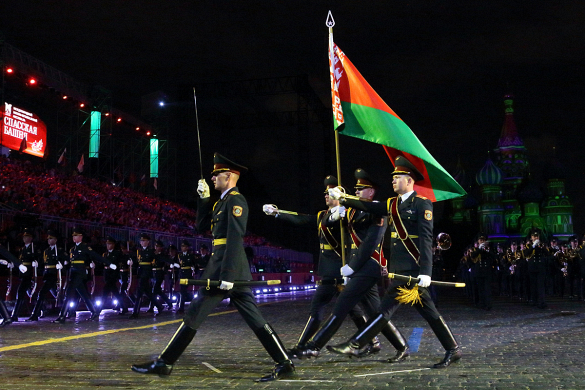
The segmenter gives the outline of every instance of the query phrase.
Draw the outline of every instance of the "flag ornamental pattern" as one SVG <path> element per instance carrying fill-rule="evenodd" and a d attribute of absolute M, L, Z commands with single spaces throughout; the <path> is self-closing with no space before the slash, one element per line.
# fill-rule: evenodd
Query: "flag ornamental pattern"
<path fill-rule="evenodd" d="M 330 40 L 329 56 L 332 94 L 332 104 L 334 119 L 334 127 L 342 134 L 382 145 L 394 165 L 395 158 L 400 155 L 404 156 L 415 165 L 424 176 L 424 180 L 416 182 L 415 187 L 417 193 L 428 198 L 433 202 L 455 198 L 465 195 L 465 191 L 452 177 L 434 158 L 406 124 L 382 99 L 372 88 L 338 46 Z"/>

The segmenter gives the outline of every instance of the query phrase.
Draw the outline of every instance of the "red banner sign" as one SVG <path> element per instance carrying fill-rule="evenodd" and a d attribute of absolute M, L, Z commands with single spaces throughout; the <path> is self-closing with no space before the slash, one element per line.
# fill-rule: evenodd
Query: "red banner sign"
<path fill-rule="evenodd" d="M 5 102 L 2 112 L 2 131 L 0 134 L 0 144 L 14 150 L 20 150 L 25 153 L 40 157 L 44 156 L 46 145 L 46 125 L 36 115 L 32 113 L 14 106 Z"/>

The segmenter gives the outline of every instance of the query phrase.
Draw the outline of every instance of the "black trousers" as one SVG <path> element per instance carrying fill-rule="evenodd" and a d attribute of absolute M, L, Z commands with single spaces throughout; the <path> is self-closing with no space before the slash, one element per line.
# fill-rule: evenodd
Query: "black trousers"
<path fill-rule="evenodd" d="M 157 306 L 161 305 L 156 301 L 156 297 L 151 293 L 152 289 L 150 283 L 150 277 L 141 277 L 138 281 L 138 287 L 136 295 L 136 299 L 134 305 L 134 313 L 138 313 L 140 309 L 140 305 L 142 296 L 146 295 L 148 299 L 152 302 Z"/>
<path fill-rule="evenodd" d="M 33 310 L 33 316 L 39 316 L 41 312 L 46 295 L 50 292 L 56 297 L 57 278 L 57 274 L 46 274 L 43 279 L 43 285 L 37 296 L 37 301 Z"/>
<path fill-rule="evenodd" d="M 311 302 L 310 312 L 310 316 L 314 318 L 318 321 L 323 321 L 323 315 L 324 307 L 340 294 L 340 286 L 330 285 L 319 285 L 315 292 L 315 293 Z M 364 316 L 363 310 L 354 305 L 349 308 L 345 314 L 351 313 L 354 316 Z M 340 312 L 346 310 L 339 308 Z"/>
<path fill-rule="evenodd" d="M 104 281 L 105 281 L 102 293 L 102 307 L 106 307 L 105 306 L 110 293 L 117 300 L 119 305 L 123 308 L 125 307 L 124 296 L 120 291 L 117 285 L 117 278 L 105 278 Z"/>
<path fill-rule="evenodd" d="M 263 317 L 258 308 L 253 294 L 249 288 L 237 288 L 227 291 L 221 290 L 218 288 L 210 288 L 210 290 L 204 289 L 200 289 L 197 297 L 192 300 L 185 312 L 183 321 L 185 325 L 193 329 L 198 329 L 200 326 L 218 304 L 224 299 L 229 297 L 231 301 L 250 328 L 255 331 L 263 327 L 267 322 Z"/>
<path fill-rule="evenodd" d="M 491 277 L 476 277 L 475 280 L 477 291 L 478 297 L 478 301 L 477 303 L 479 307 L 484 308 L 491 308 L 492 304 L 492 284 Z"/>
<path fill-rule="evenodd" d="M 73 299 L 75 291 L 81 297 L 85 304 L 88 310 L 94 313 L 95 309 L 90 295 L 87 289 L 86 283 L 87 279 L 87 275 L 85 274 L 85 270 L 77 271 L 75 269 L 71 269 L 70 279 L 68 285 L 66 293 L 66 299 L 61 309 L 60 317 L 65 317 L 66 312 L 68 309 L 68 305 Z"/>
<path fill-rule="evenodd" d="M 395 300 L 398 294 L 398 288 L 400 287 L 411 288 L 407 286 L 407 282 L 403 282 L 396 280 L 392 280 L 388 290 L 382 300 L 380 307 L 380 311 L 388 320 L 392 317 L 394 313 L 402 304 Z M 440 315 L 434 305 L 427 288 L 418 287 L 421 296 L 422 306 L 417 304 L 413 306 L 426 321 L 438 319 Z"/>
<path fill-rule="evenodd" d="M 530 272 L 530 285 L 531 299 L 533 303 L 539 306 L 545 306 L 545 272 Z"/>
<path fill-rule="evenodd" d="M 333 309 L 333 315 L 339 318 L 345 318 L 351 312 L 355 312 L 362 313 L 362 309 L 370 318 L 379 312 L 381 302 L 379 297 L 377 283 L 379 278 L 360 276 L 350 278 L 348 282 L 344 287 L 337 299 Z M 361 308 L 355 306 L 359 303 Z"/>
<path fill-rule="evenodd" d="M 168 297 L 161 287 L 164 279 L 164 275 L 165 274 L 161 273 L 156 275 L 153 279 L 153 287 L 152 292 L 154 297 L 160 296 L 162 300 L 163 301 L 164 301 L 171 309 L 173 305 L 172 302 Z"/>

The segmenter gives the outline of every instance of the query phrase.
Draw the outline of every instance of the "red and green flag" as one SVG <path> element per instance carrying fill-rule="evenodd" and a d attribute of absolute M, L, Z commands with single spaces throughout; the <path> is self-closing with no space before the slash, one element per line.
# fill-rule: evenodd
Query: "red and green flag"
<path fill-rule="evenodd" d="M 382 145 L 393 164 L 397 156 L 403 155 L 416 166 L 425 178 L 414 185 L 417 193 L 435 202 L 459 197 L 466 194 L 464 190 L 427 150 L 412 131 L 388 105 L 381 99 L 337 45 L 333 44 L 333 54 L 329 50 L 332 96 L 332 103 L 335 129 L 339 130 L 341 134 L 361 139 Z"/>

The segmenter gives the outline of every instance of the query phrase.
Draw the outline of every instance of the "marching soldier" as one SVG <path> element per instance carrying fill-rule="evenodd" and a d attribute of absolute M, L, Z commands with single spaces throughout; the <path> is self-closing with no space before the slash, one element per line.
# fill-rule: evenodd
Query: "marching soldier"
<path fill-rule="evenodd" d="M 130 244 L 128 241 L 126 247 L 121 247 L 122 255 L 122 262 L 120 267 L 119 278 L 120 287 L 119 290 L 119 295 L 123 297 L 125 296 L 130 300 L 132 307 L 135 301 L 135 297 L 130 292 L 132 282 L 131 278 L 132 272 L 132 267 L 134 262 L 131 255 L 130 248 Z M 122 302 L 120 308 L 119 315 L 123 315 L 127 313 L 128 309 L 126 303 Z"/>
<path fill-rule="evenodd" d="M 188 279 L 193 277 L 193 270 L 196 265 L 196 260 L 195 256 L 191 251 L 191 243 L 187 240 L 183 240 L 181 243 L 181 251 L 178 255 L 178 263 L 179 267 L 175 266 L 175 267 L 180 269 L 179 274 L 179 279 Z M 180 285 L 180 301 L 178 306 L 177 313 L 181 314 L 184 313 L 184 309 L 186 301 L 191 301 L 191 297 L 189 293 L 189 286 L 185 285 Z"/>
<path fill-rule="evenodd" d="M 37 297 L 37 301 L 31 315 L 26 321 L 38 321 L 45 299 L 47 293 L 52 292 L 54 297 L 57 297 L 59 292 L 57 288 L 59 283 L 59 289 L 63 287 L 60 284 L 62 281 L 63 276 L 61 275 L 64 263 L 67 259 L 64 249 L 57 246 L 58 237 L 56 232 L 52 230 L 47 230 L 47 240 L 49 247 L 44 250 L 43 255 L 44 274 L 43 275 L 43 285 Z"/>
<path fill-rule="evenodd" d="M 461 358 L 461 350 L 451 331 L 442 317 L 436 309 L 427 288 L 431 283 L 432 261 L 431 249 L 433 238 L 433 208 L 430 200 L 417 194 L 414 190 L 414 182 L 424 178 L 414 165 L 403 156 L 396 157 L 392 185 L 398 197 L 389 199 L 385 202 L 370 202 L 346 199 L 338 188 L 328 191 L 334 199 L 340 199 L 344 205 L 365 211 L 378 216 L 388 216 L 391 220 L 391 255 L 388 265 L 389 272 L 411 276 L 418 276 L 419 281 L 418 288 L 422 304 L 414 304 L 415 308 L 428 323 L 446 351 L 443 360 L 432 367 L 437 368 L 444 368 Z M 396 298 L 400 295 L 400 289 L 410 289 L 407 283 L 393 279 L 382 301 L 379 312 L 347 342 L 327 349 L 333 352 L 351 355 L 355 349 L 365 346 L 369 339 L 380 332 L 386 325 L 389 319 L 401 304 Z"/>
<path fill-rule="evenodd" d="M 8 250 L 1 245 L 0 246 L 0 264 L 4 265 L 10 268 L 18 267 L 21 273 L 26 273 L 28 267 L 21 264 L 19 259 L 18 259 Z M 0 324 L 0 328 L 6 326 L 13 322 L 10 314 L 9 314 L 4 302 L 4 300 L 0 299 L 0 315 L 3 320 Z"/>
<path fill-rule="evenodd" d="M 548 256 L 543 244 L 540 240 L 540 229 L 533 229 L 530 234 L 531 245 L 524 250 L 524 256 L 527 261 L 530 280 L 531 301 L 540 309 L 544 309 L 547 307 L 545 301 L 545 279 L 547 268 L 547 260 Z"/>
<path fill-rule="evenodd" d="M 176 265 L 179 264 L 177 246 L 170 244 L 168 250 L 169 257 L 171 261 L 171 264 L 168 268 L 165 277 L 165 285 L 169 285 L 169 295 L 171 300 L 175 300 L 178 298 L 175 296 L 177 276 L 180 271 L 180 264 L 178 268 Z"/>
<path fill-rule="evenodd" d="M 473 265 L 477 298 L 476 303 L 480 309 L 491 310 L 492 306 L 492 290 L 491 288 L 493 271 L 492 266 L 494 259 L 492 254 L 489 250 L 489 247 L 484 234 L 479 234 L 477 238 L 477 246 L 471 254 Z"/>
<path fill-rule="evenodd" d="M 183 322 L 161 355 L 155 361 L 132 366 L 133 370 L 140 373 L 167 375 L 171 373 L 174 364 L 193 339 L 199 327 L 215 307 L 228 296 L 265 348 L 276 364 L 271 374 L 260 379 L 260 381 L 270 381 L 293 376 L 295 370 L 277 334 L 261 315 L 251 291 L 248 287 L 234 287 L 234 281 L 252 279 L 243 246 L 243 237 L 245 233 L 249 210 L 245 199 L 236 186 L 240 173 L 248 169 L 216 153 L 214 157 L 214 169 L 212 173 L 212 181 L 215 187 L 221 194 L 219 201 L 212 208 L 209 196 L 209 188 L 203 179 L 199 181 L 198 190 L 199 195 L 197 219 L 199 232 L 211 228 L 214 237 L 212 255 L 202 277 L 204 279 L 221 280 L 220 286 L 208 289 L 201 289 L 196 299 L 192 301 L 187 310 Z"/>
<path fill-rule="evenodd" d="M 163 284 L 167 264 L 173 265 L 169 256 L 164 253 L 164 244 L 158 239 L 155 243 L 155 257 L 153 269 L 153 288 L 152 293 L 157 303 L 159 297 L 167 304 L 168 310 L 172 310 L 173 304 L 162 289 L 162 282 Z M 152 313 L 154 312 L 154 306 L 155 302 L 151 301 L 149 308 L 147 312 Z"/>
<path fill-rule="evenodd" d="M 336 177 L 329 175 L 324 179 L 325 191 L 325 201 L 328 208 L 315 215 L 296 215 L 281 213 L 272 205 L 263 205 L 263 211 L 268 215 L 274 215 L 276 219 L 295 226 L 307 227 L 312 229 L 317 228 L 320 244 L 320 248 L 317 274 L 322 278 L 312 300 L 308 320 L 298 340 L 297 345 L 288 351 L 291 356 L 299 358 L 308 357 L 319 355 L 319 351 L 324 345 L 317 346 L 313 343 L 309 346 L 309 342 L 317 333 L 322 323 L 324 307 L 334 298 L 339 295 L 340 289 L 344 283 L 341 273 L 342 262 L 341 253 L 341 234 L 338 222 L 331 226 L 327 222 L 334 213 L 339 213 L 339 201 L 331 198 L 327 191 L 337 186 L 338 182 Z M 360 308 L 355 306 L 350 307 L 350 316 L 358 328 L 367 322 Z M 334 317 L 329 318 L 325 327 L 332 329 Z M 380 345 L 375 334 L 372 342 Z"/>
<path fill-rule="evenodd" d="M 40 251 L 34 247 L 32 231 L 25 227 L 23 234 L 23 239 L 24 245 L 21 249 L 19 255 L 19 259 L 22 265 L 28 267 L 26 272 L 20 272 L 20 277 L 21 281 L 17 291 L 16 302 L 12 312 L 11 318 L 12 322 L 17 322 L 19 312 L 29 293 L 29 289 L 36 288 L 37 281 L 32 279 L 36 277 L 36 272 L 38 268 L 38 261 L 40 258 Z M 34 295 L 34 290 L 30 293 Z"/>
<path fill-rule="evenodd" d="M 369 317 L 373 317 L 378 313 L 380 304 L 377 283 L 382 274 L 382 266 L 386 266 L 386 260 L 383 256 L 382 249 L 382 241 L 387 225 L 387 216 L 378 217 L 361 210 L 350 208 L 346 210 L 344 206 L 335 206 L 331 211 L 331 215 L 327 220 L 327 226 L 332 227 L 339 224 L 338 220 L 344 215 L 352 244 L 348 263 L 341 268 L 341 275 L 350 279 L 339 295 L 330 317 L 306 345 L 305 349 L 297 352 L 303 356 L 319 356 L 320 351 L 337 331 L 346 317 L 359 302 Z M 409 355 L 409 349 L 406 339 L 389 320 L 381 331 L 397 350 L 396 356 L 389 359 L 390 363 L 404 361 Z M 357 169 L 354 174 L 357 181 L 355 188 L 355 193 L 359 198 L 373 200 L 377 186 L 367 173 L 362 169 Z M 354 351 L 354 355 L 359 356 L 380 352 L 380 346 L 376 337 L 375 343 L 370 343 L 363 352 Z M 365 318 L 361 317 L 363 323 L 355 325 L 364 326 Z"/>
<path fill-rule="evenodd" d="M 567 253 L 567 277 L 569 285 L 569 299 L 582 299 L 581 293 L 580 278 L 581 271 L 580 270 L 580 263 L 579 244 L 577 236 L 572 236 L 569 240 L 569 246 Z"/>
<path fill-rule="evenodd" d="M 70 273 L 65 299 L 58 317 L 53 323 L 64 323 L 66 320 L 66 315 L 69 308 L 69 304 L 73 299 L 75 290 L 85 303 L 86 307 L 91 313 L 90 321 L 99 319 L 99 315 L 100 311 L 95 308 L 86 286 L 87 268 L 91 262 L 102 263 L 107 263 L 110 261 L 103 258 L 93 251 L 92 248 L 83 242 L 83 231 L 77 227 L 73 229 L 72 236 L 75 245 L 69 249 Z M 114 263 L 108 263 L 109 267 L 113 269 L 118 268 Z"/>
<path fill-rule="evenodd" d="M 584 238 L 585 240 L 585 235 L 584 235 L 581 240 L 581 244 L 578 248 L 578 253 L 579 255 L 578 260 L 579 264 L 580 280 L 580 295 L 583 300 L 585 300 L 585 245 Z"/>
<path fill-rule="evenodd" d="M 201 275 L 209 262 L 210 256 L 209 250 L 206 244 L 202 244 L 200 247 L 200 255 L 198 259 L 197 260 L 197 278 L 200 278 Z"/>
<path fill-rule="evenodd" d="M 138 286 L 133 311 L 129 318 L 131 319 L 135 319 L 139 317 L 142 296 L 146 295 L 149 300 L 154 303 L 157 308 L 159 314 L 161 314 L 163 310 L 162 305 L 156 301 L 156 297 L 152 293 L 152 289 L 150 282 L 152 275 L 152 271 L 155 260 L 155 251 L 150 246 L 150 237 L 147 233 L 140 234 L 140 246 L 137 250 L 137 254 L 138 268 L 137 272 L 138 282 Z"/>
<path fill-rule="evenodd" d="M 102 293 L 102 307 L 105 307 L 105 304 L 111 294 L 114 299 L 118 302 L 118 306 L 121 312 L 127 312 L 127 308 L 125 303 L 124 296 L 118 287 L 117 283 L 121 276 L 121 270 L 127 268 L 127 262 L 121 250 L 117 246 L 117 242 L 113 237 L 109 236 L 106 239 L 106 252 L 101 256 L 106 260 L 106 264 L 115 264 L 118 269 L 113 269 L 108 266 L 104 266 L 104 285 Z M 116 305 L 112 305 L 114 308 Z"/>

